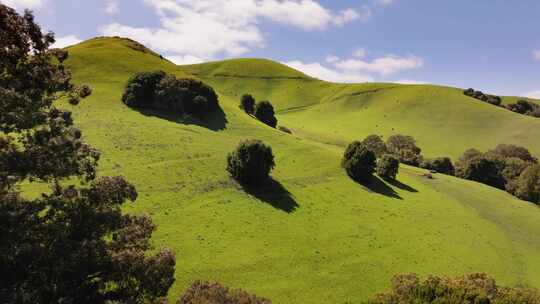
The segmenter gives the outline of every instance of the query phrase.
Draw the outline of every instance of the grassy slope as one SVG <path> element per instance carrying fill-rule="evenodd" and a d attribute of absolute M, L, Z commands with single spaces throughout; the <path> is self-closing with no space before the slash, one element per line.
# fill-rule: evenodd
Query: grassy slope
<path fill-rule="evenodd" d="M 136 71 L 160 68 L 182 75 L 191 68 L 180 69 L 152 55 L 133 51 L 118 39 L 99 39 L 72 47 L 68 65 L 73 69 L 76 80 L 93 85 L 94 95 L 74 109 L 76 120 L 90 143 L 103 151 L 100 174 L 122 174 L 135 183 L 141 196 L 136 203 L 128 207 L 129 212 L 149 212 L 159 226 L 153 238 L 156 245 L 172 247 L 177 253 L 177 281 L 169 295 L 175 299 L 189 283 L 196 279 L 218 280 L 230 286 L 241 287 L 271 299 L 276 303 L 333 303 L 356 302 L 387 287 L 392 274 L 399 272 L 454 274 L 476 271 L 488 271 L 504 284 L 527 284 L 540 287 L 540 261 L 537 257 L 540 252 L 540 210 L 535 206 L 515 199 L 503 192 L 478 184 L 440 175 L 434 180 L 423 179 L 421 170 L 403 166 L 396 185 L 381 183 L 372 191 L 351 181 L 338 166 L 343 148 L 321 142 L 347 140 L 365 135 L 361 129 L 340 135 L 328 131 L 335 127 L 321 114 L 320 122 L 313 118 L 305 124 L 295 119 L 308 119 L 307 111 L 290 112 L 279 117 L 297 130 L 304 126 L 305 131 L 291 136 L 266 127 L 238 110 L 236 93 L 251 91 L 258 97 L 270 97 L 282 109 L 302 106 L 322 100 L 319 110 L 309 110 L 315 115 L 331 102 L 341 105 L 335 115 L 353 115 L 345 110 L 348 99 L 333 101 L 329 95 L 344 96 L 350 92 L 394 85 L 332 85 L 310 79 L 264 61 L 273 76 L 303 77 L 299 79 L 227 79 L 223 77 L 208 79 L 218 88 L 227 128 L 219 130 L 143 114 L 125 107 L 120 100 L 123 84 Z M 248 195 L 229 179 L 224 169 L 226 155 L 241 139 L 258 138 L 272 145 L 277 163 L 273 176 L 289 193 L 261 196 Z M 362 97 L 362 103 L 351 103 L 353 110 L 370 104 L 370 97 Z M 224 118 L 216 116 L 204 125 L 219 126 Z M 437 152 L 435 144 L 425 150 Z M 403 92 L 418 89 L 403 86 Z M 483 106 L 471 103 L 470 108 Z M 405 115 L 415 115 L 412 109 Z"/>

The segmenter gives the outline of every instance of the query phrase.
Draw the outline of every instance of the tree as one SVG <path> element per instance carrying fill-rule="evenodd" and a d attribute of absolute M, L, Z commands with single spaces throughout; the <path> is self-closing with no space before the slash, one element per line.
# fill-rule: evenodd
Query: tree
<path fill-rule="evenodd" d="M 262 101 L 258 103 L 257 104 L 255 110 L 255 117 L 262 122 L 274 128 L 277 126 L 277 118 L 276 120 L 274 109 L 272 105 L 269 101 Z"/>
<path fill-rule="evenodd" d="M 365 146 L 370 150 L 374 152 L 377 158 L 381 157 L 388 152 L 388 150 L 381 136 L 372 134 L 366 137 L 362 142 L 364 146 Z"/>
<path fill-rule="evenodd" d="M 457 171 L 458 177 L 483 183 L 497 188 L 504 189 L 505 182 L 502 176 L 502 171 L 501 164 L 495 159 L 484 156 L 475 157 L 459 164 L 459 168 Z"/>
<path fill-rule="evenodd" d="M 227 304 L 271 304 L 269 300 L 250 294 L 242 290 L 232 290 L 218 283 L 195 281 L 186 291 L 182 297 L 176 304 L 208 304 L 212 303 Z"/>
<path fill-rule="evenodd" d="M 521 174 L 518 179 L 517 184 L 516 195 L 520 198 L 540 205 L 540 165 L 536 164 L 527 167 Z"/>
<path fill-rule="evenodd" d="M 388 154 L 384 154 L 377 162 L 377 166 L 376 170 L 377 174 L 378 175 L 384 179 L 388 179 L 393 180 L 395 179 L 398 173 L 399 167 L 399 161 L 395 156 Z"/>
<path fill-rule="evenodd" d="M 499 144 L 492 150 L 487 152 L 491 154 L 499 155 L 504 158 L 516 157 L 524 161 L 529 162 L 537 163 L 537 159 L 531 154 L 527 148 L 515 145 L 509 144 Z"/>
<path fill-rule="evenodd" d="M 423 161 L 420 166 L 422 168 L 435 171 L 439 173 L 450 175 L 455 175 L 455 169 L 453 164 L 450 158 L 448 157 L 441 157 L 437 158 Z"/>
<path fill-rule="evenodd" d="M 522 114 L 526 114 L 530 112 L 532 112 L 538 107 L 535 103 L 529 102 L 525 100 L 518 100 L 516 103 L 512 104 L 508 104 L 507 107 L 510 110 L 514 112 Z"/>
<path fill-rule="evenodd" d="M 255 111 L 255 106 L 256 102 L 254 97 L 253 96 L 249 94 L 246 94 L 241 97 L 240 108 L 244 110 L 247 114 L 249 114 L 253 115 Z"/>
<path fill-rule="evenodd" d="M 532 164 L 521 159 L 516 157 L 509 157 L 504 160 L 504 168 L 502 172 L 502 176 L 505 181 L 505 190 L 511 194 L 516 195 L 516 191 L 518 186 L 518 180 L 520 176 L 525 169 Z"/>
<path fill-rule="evenodd" d="M 122 100 L 128 107 L 143 108 L 155 108 L 156 93 L 158 85 L 167 76 L 165 72 L 161 71 L 155 71 L 153 72 L 142 72 L 135 75 L 130 78 L 124 90 Z M 172 96 L 167 96 L 166 100 L 168 103 L 172 103 Z M 167 79 L 166 81 L 171 81 L 171 79 Z"/>
<path fill-rule="evenodd" d="M 82 131 L 74 127 L 71 112 L 57 108 L 54 103 L 64 96 L 74 105 L 91 92 L 86 88 L 73 86 L 70 74 L 63 65 L 68 53 L 48 49 L 54 41 L 53 33 L 43 34 L 28 10 L 22 17 L 12 9 L 0 3 L 0 136 L 0 274 L 0 298 L 6 303 L 89 303 L 122 302 L 127 303 L 150 302 L 166 295 L 174 280 L 175 256 L 168 250 L 161 250 L 154 255 L 147 253 L 151 248 L 149 240 L 155 226 L 148 216 L 126 215 L 122 213 L 122 205 L 137 198 L 136 189 L 122 177 L 96 177 L 96 168 L 100 153 L 82 141 Z M 21 182 L 49 184 L 51 190 L 32 200 L 19 192 Z"/>
<path fill-rule="evenodd" d="M 344 153 L 341 164 L 346 171 L 349 176 L 354 180 L 358 182 L 368 182 L 375 170 L 376 166 L 376 158 L 375 153 L 365 147 L 360 141 L 354 141 L 347 147 Z"/>
<path fill-rule="evenodd" d="M 227 170 L 231 175 L 234 178 L 242 184 L 253 185 L 259 185 L 268 180 L 270 171 L 275 167 L 274 156 L 271 147 L 258 140 L 247 140 L 239 143 L 236 149 L 227 155 Z"/>
<path fill-rule="evenodd" d="M 421 150 L 416 144 L 415 139 L 410 136 L 404 135 L 391 135 L 387 140 L 386 145 L 389 153 L 393 154 L 398 158 L 400 162 L 414 166 L 418 166 L 422 161 Z"/>

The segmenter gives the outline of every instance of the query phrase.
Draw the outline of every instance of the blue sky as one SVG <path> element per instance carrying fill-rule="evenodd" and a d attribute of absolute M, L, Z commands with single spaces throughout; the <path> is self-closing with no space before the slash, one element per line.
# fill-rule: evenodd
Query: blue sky
<path fill-rule="evenodd" d="M 107 35 L 127 36 L 137 40 L 178 63 L 190 63 L 236 57 L 264 57 L 285 63 L 318 78 L 339 82 L 390 81 L 413 83 L 423 82 L 463 87 L 472 87 L 491 93 L 505 95 L 525 95 L 540 98 L 540 0 L 344 0 L 340 1 L 322 0 L 0 0 L 4 3 L 20 10 L 27 7 L 33 9 L 42 28 L 54 31 L 58 39 L 58 46 L 63 46 L 96 36 Z"/>

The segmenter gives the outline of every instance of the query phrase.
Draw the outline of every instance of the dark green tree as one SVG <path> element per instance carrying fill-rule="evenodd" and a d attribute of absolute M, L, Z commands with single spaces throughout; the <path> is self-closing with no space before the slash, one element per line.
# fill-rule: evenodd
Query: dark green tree
<path fill-rule="evenodd" d="M 492 150 L 488 151 L 488 154 L 493 154 L 498 155 L 505 158 L 515 157 L 527 162 L 531 162 L 536 163 L 537 159 L 533 156 L 527 148 L 515 145 L 509 144 L 499 144 Z"/>
<path fill-rule="evenodd" d="M 388 152 L 388 150 L 381 136 L 372 134 L 366 137 L 362 142 L 364 146 L 365 146 L 370 150 L 374 152 L 377 158 L 381 157 Z"/>
<path fill-rule="evenodd" d="M 277 126 L 277 118 L 276 120 L 274 109 L 272 105 L 269 101 L 262 101 L 256 104 L 255 113 L 255 117 L 262 122 L 274 128 Z"/>
<path fill-rule="evenodd" d="M 135 75 L 130 78 L 124 90 L 122 100 L 128 107 L 143 108 L 154 108 L 155 106 L 157 88 L 159 83 L 166 77 L 166 73 L 162 71 L 155 71 L 153 72 L 142 72 Z M 171 102 L 172 97 L 168 95 L 167 102 Z"/>
<path fill-rule="evenodd" d="M 213 303 L 218 304 L 270 304 L 271 301 L 248 293 L 242 290 L 232 290 L 218 283 L 214 283 L 197 281 L 190 286 L 185 292 L 181 299 L 176 304 L 208 304 Z"/>
<path fill-rule="evenodd" d="M 439 158 L 425 160 L 421 163 L 420 167 L 426 169 L 435 171 L 439 173 L 450 175 L 455 175 L 455 169 L 453 164 L 450 158 L 448 157 L 437 157 Z"/>
<path fill-rule="evenodd" d="M 392 180 L 396 180 L 395 179 L 398 173 L 399 167 L 399 160 L 394 156 L 390 154 L 385 154 L 380 158 L 378 159 L 377 164 L 376 171 L 379 176 L 384 179 Z"/>
<path fill-rule="evenodd" d="M 503 168 L 501 165 L 500 161 L 495 159 L 484 156 L 480 156 L 468 160 L 459 164 L 459 170 L 457 170 L 457 175 L 458 177 L 483 183 L 500 189 L 504 189 L 505 181 L 502 175 Z"/>
<path fill-rule="evenodd" d="M 523 171 L 528 167 L 532 165 L 532 163 L 528 162 L 516 157 L 509 157 L 504 160 L 504 168 L 502 172 L 502 176 L 505 181 L 505 190 L 511 194 L 516 195 L 516 191 L 518 186 L 518 180 Z"/>
<path fill-rule="evenodd" d="M 516 195 L 520 198 L 540 205 L 540 165 L 536 164 L 527 167 L 521 174 L 518 179 L 517 184 Z"/>
<path fill-rule="evenodd" d="M 253 96 L 249 94 L 246 94 L 241 97 L 240 108 L 244 110 L 247 114 L 249 114 L 253 115 L 255 111 L 255 106 L 256 102 L 254 97 Z"/>
<path fill-rule="evenodd" d="M 274 156 L 271 147 L 258 140 L 247 140 L 241 142 L 234 151 L 228 154 L 227 159 L 227 170 L 233 178 L 243 184 L 252 185 L 258 185 L 262 184 L 268 180 L 270 171 L 275 167 Z"/>
<path fill-rule="evenodd" d="M 359 141 L 355 141 L 349 144 L 344 153 L 341 163 L 342 167 L 346 170 L 347 174 L 354 180 L 358 182 L 365 182 L 369 181 L 375 170 L 376 166 L 376 157 L 374 153 L 366 147 Z"/>
<path fill-rule="evenodd" d="M 398 158 L 400 162 L 410 165 L 415 166 L 419 166 L 423 159 L 421 155 L 421 149 L 416 145 L 416 141 L 413 137 L 406 135 L 401 135 L 401 134 L 389 136 L 387 140 L 386 145 L 388 152 L 394 155 Z"/>
<path fill-rule="evenodd" d="M 0 299 L 6 303 L 103 303 L 108 302 L 135 303 L 150 302 L 166 295 L 174 280 L 175 256 L 168 250 L 161 250 L 153 255 L 149 254 L 151 233 L 156 228 L 149 217 L 122 214 L 122 205 L 137 198 L 136 189 L 122 177 L 96 177 L 96 168 L 100 153 L 82 141 L 81 131 L 74 127 L 71 112 L 55 107 L 56 101 L 64 97 L 74 105 L 92 92 L 88 87 L 78 87 L 72 84 L 70 74 L 63 65 L 68 56 L 65 51 L 48 50 L 54 40 L 53 33 L 43 34 L 29 10 L 22 16 L 12 9 L 0 4 L 0 98 Z M 51 189 L 37 198 L 29 198 L 20 191 L 20 185 L 26 181 L 49 185 Z"/>

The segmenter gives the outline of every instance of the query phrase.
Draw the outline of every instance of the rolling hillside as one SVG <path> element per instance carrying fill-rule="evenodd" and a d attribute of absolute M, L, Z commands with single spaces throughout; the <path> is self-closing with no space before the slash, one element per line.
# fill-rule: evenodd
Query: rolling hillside
<path fill-rule="evenodd" d="M 387 84 L 364 84 L 350 85 L 326 83 L 270 61 L 246 59 L 178 67 L 147 50 L 134 47 L 131 41 L 114 38 L 97 38 L 71 47 L 67 64 L 72 70 L 76 81 L 91 84 L 95 94 L 73 109 L 76 123 L 83 130 L 86 140 L 103 152 L 100 175 L 123 174 L 136 185 L 140 194 L 137 202 L 128 207 L 127 212 L 151 214 L 158 227 L 153 238 L 155 246 L 173 247 L 177 256 L 176 282 L 170 292 L 170 298 L 175 300 L 194 279 L 216 280 L 233 287 L 240 287 L 279 303 L 357 303 L 389 286 L 389 280 L 394 273 L 410 272 L 452 275 L 473 272 L 488 272 L 504 285 L 519 284 L 540 287 L 540 237 L 540 207 L 516 199 L 504 192 L 476 183 L 441 175 L 432 180 L 423 177 L 423 170 L 402 165 L 397 183 L 389 184 L 380 180 L 368 188 L 351 181 L 339 166 L 344 143 L 374 133 L 406 133 L 416 137 L 428 156 L 443 155 L 456 156 L 469 147 L 489 148 L 500 142 L 523 144 L 539 157 L 540 120 L 518 115 L 468 99 L 452 88 Z M 223 111 L 204 121 L 185 121 L 167 114 L 153 115 L 129 109 L 120 101 L 125 81 L 137 71 L 162 69 L 180 76 L 201 78 L 217 90 Z M 274 185 L 260 192 L 248 193 L 229 179 L 225 171 L 225 155 L 245 138 L 262 139 L 273 147 L 277 165 L 273 173 Z M 251 93 L 258 99 L 270 99 L 278 107 L 280 124 L 293 128 L 293 136 L 270 128 L 243 113 L 238 107 L 238 98 L 244 93 Z"/>

